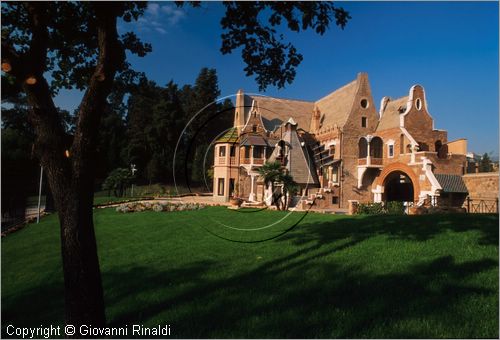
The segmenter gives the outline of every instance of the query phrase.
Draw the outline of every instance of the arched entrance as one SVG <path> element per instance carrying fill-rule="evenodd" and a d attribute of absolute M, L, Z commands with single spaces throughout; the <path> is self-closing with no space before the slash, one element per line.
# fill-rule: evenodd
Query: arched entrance
<path fill-rule="evenodd" d="M 384 182 L 384 190 L 383 201 L 396 201 L 409 202 L 414 200 L 414 190 L 413 183 L 410 177 L 405 173 L 401 171 L 392 171 L 386 178 Z"/>
<path fill-rule="evenodd" d="M 374 201 L 387 200 L 387 185 L 392 186 L 396 189 L 388 189 L 396 191 L 399 189 L 404 189 L 404 193 L 400 194 L 391 191 L 388 198 L 392 199 L 400 197 L 408 198 L 408 191 L 414 196 L 407 201 L 413 201 L 415 202 L 419 200 L 420 190 L 419 178 L 412 168 L 403 163 L 395 162 L 385 167 L 375 181 L 372 187 L 377 188 L 375 193 Z M 405 175 L 404 182 L 405 183 L 411 182 L 411 191 L 403 186 L 398 186 L 396 181 L 399 175 L 399 180 L 401 180 L 401 175 Z M 404 184 L 400 182 L 399 184 Z M 379 195 L 377 200 L 377 196 Z"/>

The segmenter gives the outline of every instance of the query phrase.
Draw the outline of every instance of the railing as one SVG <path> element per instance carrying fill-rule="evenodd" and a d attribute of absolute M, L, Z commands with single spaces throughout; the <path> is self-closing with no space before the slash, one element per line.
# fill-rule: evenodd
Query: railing
<path fill-rule="evenodd" d="M 236 157 L 230 157 L 230 163 L 231 165 L 235 165 L 236 163 Z"/>
<path fill-rule="evenodd" d="M 257 164 L 259 165 L 264 164 L 265 160 L 265 158 L 253 158 L 253 163 L 251 158 L 242 158 L 240 163 L 245 164 Z"/>
<path fill-rule="evenodd" d="M 466 207 L 468 213 L 498 213 L 499 211 L 498 202 L 498 198 L 494 199 L 473 199 L 469 197 L 467 197 L 467 199 L 465 203 L 465 209 Z"/>
<path fill-rule="evenodd" d="M 370 159 L 366 158 L 358 158 L 358 165 L 368 165 L 366 166 L 373 165 L 383 165 L 383 160 L 382 158 L 378 158 L 370 157 Z"/>

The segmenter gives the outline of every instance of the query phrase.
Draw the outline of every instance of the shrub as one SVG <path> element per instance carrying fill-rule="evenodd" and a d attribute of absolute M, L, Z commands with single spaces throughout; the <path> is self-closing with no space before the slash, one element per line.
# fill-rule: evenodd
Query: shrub
<path fill-rule="evenodd" d="M 134 202 L 130 203 L 126 203 L 121 205 L 116 208 L 116 211 L 124 213 L 129 212 L 137 212 L 151 210 L 151 211 L 160 212 L 165 211 L 167 212 L 180 211 L 199 210 L 205 208 L 205 204 L 193 203 L 183 203 L 159 202 L 155 203 L 145 202 Z"/>
<path fill-rule="evenodd" d="M 385 213 L 384 212 L 384 208 L 382 203 L 360 203 L 358 206 L 357 214 L 377 215 Z"/>
<path fill-rule="evenodd" d="M 397 201 L 388 201 L 387 204 L 386 210 L 387 214 L 392 214 L 399 215 L 404 214 L 405 210 L 405 207 L 403 202 Z"/>

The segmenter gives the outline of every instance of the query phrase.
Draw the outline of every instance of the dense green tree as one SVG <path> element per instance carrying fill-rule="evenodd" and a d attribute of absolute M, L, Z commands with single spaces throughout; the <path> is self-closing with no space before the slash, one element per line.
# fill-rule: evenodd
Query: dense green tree
<path fill-rule="evenodd" d="M 212 161 L 213 157 L 213 151 L 209 149 L 217 135 L 231 126 L 233 121 L 232 105 L 230 99 L 221 103 L 217 101 L 220 91 L 218 85 L 218 81 L 217 74 L 215 69 L 203 68 L 200 72 L 195 82 L 194 86 L 187 86 L 183 87 L 182 94 L 184 110 L 191 121 L 186 132 L 187 143 L 185 151 L 186 151 L 187 163 L 191 167 L 186 169 L 188 176 L 187 181 L 188 187 L 190 179 L 194 182 L 201 183 L 204 177 L 204 169 L 209 167 L 212 163 L 204 164 L 205 160 Z"/>
<path fill-rule="evenodd" d="M 146 167 L 152 156 L 152 151 L 149 144 L 153 118 L 153 110 L 160 97 L 160 87 L 154 82 L 142 78 L 138 85 L 132 90 L 127 103 L 127 115 L 126 119 L 128 143 L 124 151 L 126 161 L 135 164 L 139 170 L 139 175 L 144 177 Z"/>
<path fill-rule="evenodd" d="M 112 190 L 115 197 L 123 197 L 126 189 L 132 182 L 133 176 L 130 169 L 126 168 L 117 168 L 110 172 L 110 173 L 103 183 L 101 188 L 108 191 L 108 195 L 109 197 Z"/>
<path fill-rule="evenodd" d="M 482 157 L 481 158 L 479 165 L 479 172 L 491 172 L 492 170 L 492 165 L 491 160 L 488 154 L 489 153 L 484 153 Z"/>

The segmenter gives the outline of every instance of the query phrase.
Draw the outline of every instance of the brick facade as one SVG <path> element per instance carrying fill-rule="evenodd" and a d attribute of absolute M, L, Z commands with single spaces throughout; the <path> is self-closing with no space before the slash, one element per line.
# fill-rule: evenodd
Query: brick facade
<path fill-rule="evenodd" d="M 234 127 L 238 129 L 239 143 L 248 143 L 249 135 L 264 137 L 270 151 L 275 150 L 283 137 L 284 129 L 288 119 L 298 125 L 296 129 L 301 142 L 294 147 L 303 149 L 304 156 L 314 155 L 315 163 L 307 166 L 312 167 L 319 179 L 319 190 L 305 185 L 301 191 L 309 196 L 299 206 L 313 204 L 319 209 L 347 209 L 349 201 L 370 202 L 386 201 L 399 190 L 413 190 L 411 200 L 419 204 L 430 198 L 434 202 L 443 189 L 433 174 L 463 175 L 466 158 L 462 142 L 460 148 L 453 144 L 451 153 L 448 149 L 447 131 L 434 129 L 434 121 L 428 110 L 424 88 L 419 85 L 411 86 L 408 96 L 396 99 L 383 97 L 378 112 L 372 94 L 367 74 L 360 73 L 354 81 L 315 102 L 311 102 L 245 95 L 242 91 L 238 91 Z M 257 168 L 263 164 L 252 159 L 252 164 L 244 163 L 244 147 L 258 147 L 240 145 L 239 161 L 240 195 L 246 199 L 262 198 L 262 194 L 255 195 L 255 191 L 263 189 Z M 214 194 L 217 182 L 214 178 Z M 271 159 L 266 151 L 266 159 Z M 215 161 L 217 168 L 217 155 Z M 399 174 L 400 180 L 395 176 Z"/>

